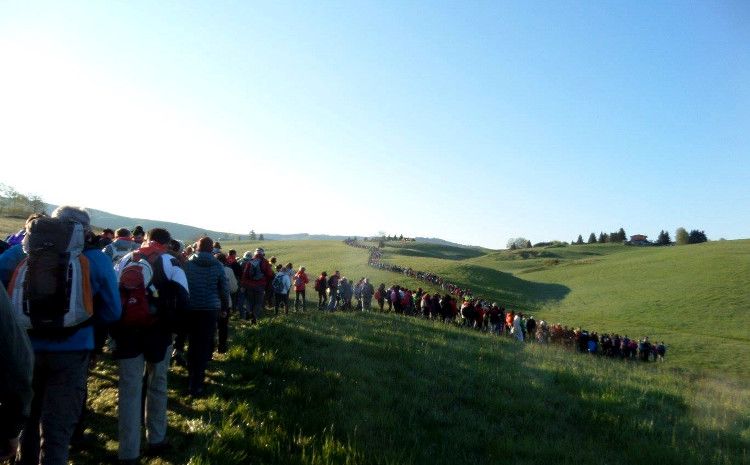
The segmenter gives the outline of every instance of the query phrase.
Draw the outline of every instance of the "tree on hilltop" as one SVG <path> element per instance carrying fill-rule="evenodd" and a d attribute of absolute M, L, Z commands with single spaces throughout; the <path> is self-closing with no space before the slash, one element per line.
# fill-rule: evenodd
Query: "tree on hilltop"
<path fill-rule="evenodd" d="M 601 232 L 600 233 L 598 241 L 600 243 L 606 243 L 610 241 L 609 235 L 605 233 Z"/>
<path fill-rule="evenodd" d="M 592 232 L 590 235 L 588 240 L 588 244 L 593 244 L 597 243 L 597 239 L 595 234 Z"/>
<path fill-rule="evenodd" d="M 249 234 L 249 240 L 254 241 L 258 238 L 257 237 L 256 234 L 254 230 L 251 230 Z"/>
<path fill-rule="evenodd" d="M 664 230 L 662 230 L 659 235 L 657 241 L 658 245 L 667 245 L 671 244 L 671 240 L 670 236 L 668 232 Z"/>
<path fill-rule="evenodd" d="M 675 240 L 677 245 L 686 245 L 690 243 L 689 241 L 690 239 L 689 235 L 687 231 L 684 227 L 681 227 L 676 230 L 675 236 Z"/>
<path fill-rule="evenodd" d="M 579 235 L 576 241 L 575 242 L 576 245 L 580 245 L 584 244 L 584 242 L 582 237 L 583 236 L 579 234 Z"/>
<path fill-rule="evenodd" d="M 264 237 L 265 236 L 261 233 L 258 237 L 258 240 L 263 241 L 265 240 Z"/>
<path fill-rule="evenodd" d="M 530 241 L 522 237 L 516 238 L 510 238 L 507 243 L 507 248 L 511 250 L 521 249 L 525 248 L 530 247 Z"/>
<path fill-rule="evenodd" d="M 689 243 L 692 244 L 707 242 L 708 240 L 706 235 L 704 231 L 695 230 L 691 230 L 689 234 Z"/>

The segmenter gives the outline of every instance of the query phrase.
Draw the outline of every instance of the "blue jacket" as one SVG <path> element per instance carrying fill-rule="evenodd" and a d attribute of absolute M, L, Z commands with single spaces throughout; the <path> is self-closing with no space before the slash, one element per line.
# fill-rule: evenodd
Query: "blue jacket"
<path fill-rule="evenodd" d="M 94 308 L 93 325 L 82 327 L 65 339 L 53 339 L 30 336 L 32 346 L 35 352 L 55 352 L 85 350 L 94 350 L 94 325 L 104 325 L 113 323 L 119 320 L 121 315 L 121 304 L 117 280 L 111 261 L 100 249 L 90 249 L 83 252 L 84 256 L 89 260 L 91 288 L 94 299 Z"/>
<path fill-rule="evenodd" d="M 200 252 L 191 256 L 186 265 L 186 274 L 190 292 L 190 297 L 188 303 L 188 310 L 201 309 L 228 309 L 229 295 L 229 288 L 223 265 L 209 252 Z"/>
<path fill-rule="evenodd" d="M 23 251 L 22 244 L 16 244 L 11 247 L 0 255 L 0 278 L 4 287 L 7 289 L 13 274 L 18 264 L 26 257 L 26 253 Z"/>

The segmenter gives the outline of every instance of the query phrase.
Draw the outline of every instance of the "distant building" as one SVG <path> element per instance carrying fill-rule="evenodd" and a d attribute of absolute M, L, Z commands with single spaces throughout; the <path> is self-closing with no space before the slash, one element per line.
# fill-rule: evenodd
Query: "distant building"
<path fill-rule="evenodd" d="M 632 245 L 649 245 L 651 244 L 648 240 L 646 235 L 631 235 L 630 238 L 629 244 Z"/>

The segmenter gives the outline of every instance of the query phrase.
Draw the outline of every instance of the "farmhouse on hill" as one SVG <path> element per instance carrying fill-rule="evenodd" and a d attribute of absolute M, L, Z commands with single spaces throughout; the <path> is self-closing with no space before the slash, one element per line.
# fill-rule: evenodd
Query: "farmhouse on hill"
<path fill-rule="evenodd" d="M 633 245 L 650 245 L 650 243 L 648 240 L 646 235 L 642 235 L 636 234 L 638 235 L 634 235 L 630 236 L 630 240 L 629 243 Z"/>

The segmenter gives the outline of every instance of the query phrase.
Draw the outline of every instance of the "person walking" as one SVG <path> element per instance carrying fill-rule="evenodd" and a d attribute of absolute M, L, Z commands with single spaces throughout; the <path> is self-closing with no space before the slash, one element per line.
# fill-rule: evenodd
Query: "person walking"
<path fill-rule="evenodd" d="M 229 303 L 229 289 L 224 266 L 214 256 L 214 241 L 209 237 L 203 237 L 198 242 L 198 252 L 192 256 L 186 265 L 186 272 L 190 293 L 186 315 L 189 345 L 188 352 L 189 395 L 199 397 L 204 395 L 205 372 L 208 361 L 211 357 L 217 322 L 220 312 L 227 314 Z"/>
<path fill-rule="evenodd" d="M 93 306 L 92 324 L 79 325 L 42 331 L 30 324 L 30 341 L 34 352 L 33 397 L 29 416 L 20 439 L 20 453 L 16 463 L 24 465 L 42 463 L 63 465 L 68 463 L 70 441 L 84 405 L 87 388 L 87 378 L 90 352 L 94 349 L 94 326 L 114 323 L 121 317 L 121 307 L 116 276 L 110 260 L 94 242 L 96 237 L 91 229 L 89 211 L 80 207 L 60 206 L 51 214 L 52 218 L 39 218 L 27 224 L 27 232 L 23 240 L 23 249 L 31 254 L 37 248 L 35 234 L 39 233 L 42 243 L 56 243 L 55 239 L 44 239 L 50 233 L 59 239 L 67 235 L 68 251 L 75 247 L 81 269 L 88 267 L 88 277 L 81 271 L 80 277 L 88 281 L 81 284 L 90 286 L 90 295 L 84 286 L 84 307 Z M 23 314 L 25 287 L 34 285 L 30 282 L 46 281 L 44 271 L 37 268 L 26 268 L 26 272 L 19 274 L 21 264 L 10 286 L 14 310 L 17 316 Z M 75 270 L 72 260 L 66 270 Z"/>
<path fill-rule="evenodd" d="M 171 234 L 164 228 L 154 228 L 145 233 L 143 245 L 137 250 L 123 257 L 117 265 L 118 276 L 135 261 L 148 260 L 154 270 L 153 287 L 150 297 L 157 311 L 155 321 L 147 325 L 127 325 L 124 320 L 113 327 L 111 333 L 116 343 L 114 354 L 119 366 L 118 401 L 118 457 L 121 465 L 132 465 L 137 463 L 140 455 L 142 416 L 142 403 L 145 395 L 145 415 L 147 446 L 145 454 L 149 456 L 161 455 L 168 449 L 167 428 L 167 377 L 172 349 L 172 335 L 179 332 L 179 326 L 183 324 L 184 314 L 189 297 L 187 280 L 179 259 L 168 252 L 171 241 Z"/>
<path fill-rule="evenodd" d="M 271 283 L 274 277 L 274 273 L 269 262 L 265 257 L 265 252 L 263 248 L 257 248 L 252 259 L 247 262 L 243 271 L 242 282 L 242 286 L 245 288 L 246 296 L 251 317 L 252 324 L 256 324 L 264 303 L 264 299 L 267 285 Z"/>
<path fill-rule="evenodd" d="M 295 294 L 294 311 L 296 312 L 301 300 L 302 311 L 304 312 L 306 309 L 306 303 L 305 292 L 306 286 L 309 282 L 309 279 L 305 271 L 306 271 L 304 266 L 300 266 L 299 270 L 294 276 L 294 286 Z"/>

